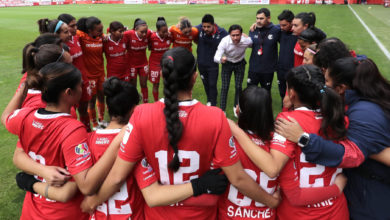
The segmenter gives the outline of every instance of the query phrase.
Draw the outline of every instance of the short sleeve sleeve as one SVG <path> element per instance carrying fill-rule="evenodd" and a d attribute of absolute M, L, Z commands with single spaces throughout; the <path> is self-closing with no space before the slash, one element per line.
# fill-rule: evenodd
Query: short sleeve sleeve
<path fill-rule="evenodd" d="M 239 156 L 238 158 L 237 150 L 235 145 L 233 136 L 231 134 L 230 128 L 227 121 L 226 117 L 224 116 L 222 112 L 221 113 L 221 122 L 222 122 L 220 131 L 218 135 L 216 146 L 214 150 L 214 154 L 213 163 L 218 167 L 223 167 L 230 166 L 234 164 L 239 161 Z"/>
<path fill-rule="evenodd" d="M 27 116 L 31 111 L 32 113 L 33 108 L 24 108 L 22 109 L 18 109 L 16 110 L 10 114 L 9 115 L 6 121 L 6 129 L 11 133 L 15 135 L 19 135 L 20 131 L 22 128 L 23 121 Z"/>
<path fill-rule="evenodd" d="M 80 127 L 76 129 L 76 130 L 66 137 L 62 144 L 62 150 L 64 155 L 65 161 L 67 168 L 72 176 L 86 169 L 90 168 L 93 164 L 92 157 L 87 141 L 87 133 L 84 127 Z"/>
<path fill-rule="evenodd" d="M 153 169 L 147 161 L 146 158 L 143 158 L 138 164 L 137 162 L 134 172 L 134 176 L 140 189 L 146 188 L 147 187 L 157 181 L 157 178 Z"/>
<path fill-rule="evenodd" d="M 137 122 L 138 120 L 139 122 L 140 114 L 139 108 L 136 108 L 127 126 L 126 125 L 126 130 L 122 141 L 120 145 L 120 149 L 118 152 L 118 156 L 122 159 L 129 162 L 136 162 L 143 158 L 144 154 L 140 140 L 141 136 L 139 133 L 140 133 L 140 128 Z"/>
<path fill-rule="evenodd" d="M 275 132 L 271 141 L 271 145 L 270 148 L 276 150 L 277 150 L 288 156 L 289 158 L 293 158 L 295 155 L 295 150 L 296 144 L 286 139 L 286 138 Z M 282 112 L 281 114 L 279 114 L 277 118 L 284 117 Z"/>

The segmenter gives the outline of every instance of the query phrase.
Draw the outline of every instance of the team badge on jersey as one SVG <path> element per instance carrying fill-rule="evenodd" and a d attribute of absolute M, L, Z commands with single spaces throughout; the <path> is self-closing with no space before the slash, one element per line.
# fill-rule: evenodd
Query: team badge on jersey
<path fill-rule="evenodd" d="M 84 155 L 89 154 L 88 146 L 87 143 L 82 143 L 78 145 L 75 148 L 75 153 L 78 155 Z"/>
<path fill-rule="evenodd" d="M 272 40 L 273 39 L 273 35 L 271 34 L 269 34 L 268 37 L 269 40 Z"/>
<path fill-rule="evenodd" d="M 109 50 L 113 50 L 113 47 L 111 46 L 110 45 Z"/>
<path fill-rule="evenodd" d="M 235 156 L 237 152 L 234 140 L 234 139 L 233 135 L 229 140 L 229 147 L 232 148 L 230 154 L 231 154 L 230 158 L 233 158 Z"/>

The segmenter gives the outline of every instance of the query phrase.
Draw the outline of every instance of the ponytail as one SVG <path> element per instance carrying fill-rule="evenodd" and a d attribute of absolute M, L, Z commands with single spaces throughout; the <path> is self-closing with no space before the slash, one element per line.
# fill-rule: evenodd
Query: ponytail
<path fill-rule="evenodd" d="M 192 76 L 196 70 L 196 61 L 192 54 L 187 50 L 181 47 L 177 47 L 165 52 L 161 60 L 161 66 L 164 83 L 164 94 L 165 98 L 164 101 L 165 105 L 164 109 L 164 113 L 166 120 L 166 126 L 168 133 L 169 144 L 172 148 L 174 152 L 174 157 L 172 161 L 170 161 L 168 167 L 175 172 L 180 168 L 180 162 L 178 152 L 178 142 L 179 142 L 183 132 L 183 125 L 180 120 L 178 112 L 179 110 L 179 105 L 177 97 L 177 91 L 187 91 L 192 89 L 190 82 Z"/>
<path fill-rule="evenodd" d="M 49 19 L 47 18 L 43 18 L 45 19 L 41 19 L 37 21 L 38 27 L 39 25 L 39 30 L 40 34 L 47 33 L 49 32 L 48 27 L 49 23 Z"/>
<path fill-rule="evenodd" d="M 143 20 L 139 18 L 136 18 L 134 22 L 134 24 L 133 29 L 136 30 L 138 26 L 145 25 L 147 25 L 146 21 Z"/>
<path fill-rule="evenodd" d="M 313 12 L 308 12 L 310 13 L 305 12 L 301 12 L 295 16 L 296 19 L 300 19 L 303 25 L 307 25 L 307 28 L 311 28 L 315 27 L 316 19 L 315 13 Z"/>
<path fill-rule="evenodd" d="M 157 31 L 159 31 L 162 27 L 167 26 L 167 24 L 164 17 L 159 17 L 157 18 L 156 27 Z"/>
<path fill-rule="evenodd" d="M 46 33 L 52 33 L 56 34 L 60 33 L 61 27 L 64 23 L 63 21 L 55 19 L 54 20 L 50 20 L 46 18 L 45 18 L 37 21 L 39 27 L 39 31 L 41 34 Z"/>
<path fill-rule="evenodd" d="M 88 33 L 88 29 L 86 25 L 87 18 L 85 17 L 80 18 L 77 22 L 77 29 L 86 33 Z"/>

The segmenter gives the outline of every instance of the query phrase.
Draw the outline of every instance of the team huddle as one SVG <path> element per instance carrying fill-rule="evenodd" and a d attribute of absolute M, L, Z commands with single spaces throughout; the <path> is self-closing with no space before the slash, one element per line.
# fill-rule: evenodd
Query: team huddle
<path fill-rule="evenodd" d="M 296 15 L 285 9 L 278 17 L 279 25 L 270 22 L 270 12 L 266 7 L 256 11 L 256 19 L 247 36 L 239 24 L 231 25 L 227 31 L 215 23 L 213 15 L 205 14 L 200 24 L 194 28 L 186 17 L 180 18 L 178 24 L 169 27 L 162 16 L 157 19 L 155 31 L 150 30 L 145 20 L 135 19 L 133 28 L 129 29 L 117 21 L 111 22 L 104 35 L 101 20 L 95 17 L 77 19 L 69 14 L 60 14 L 56 20 L 42 19 L 38 21 L 40 35 L 23 49 L 23 76 L 14 95 L 1 116 L 1 121 L 10 133 L 19 137 L 12 162 L 23 171 L 16 175 L 17 185 L 26 192 L 20 219 L 274 219 L 390 219 L 388 204 L 390 195 L 390 83 L 381 75 L 374 61 L 351 50 L 338 38 L 328 38 L 322 30 L 315 26 L 315 14 L 303 12 Z M 270 92 L 275 71 L 277 72 L 279 91 L 283 101 L 283 109 L 274 120 Z M 227 96 L 233 71 L 235 78 L 235 94 L 233 112 L 238 119 L 238 123 L 226 118 Z M 192 93 L 199 72 L 207 97 L 207 104 L 201 104 Z M 246 48 L 251 48 L 247 87 L 242 91 L 246 63 L 245 54 Z M 222 84 L 219 109 L 217 106 L 217 85 L 220 63 Z M 148 80 L 152 83 L 154 103 L 148 103 Z M 160 78 L 163 82 L 163 98 L 159 99 Z M 192 53 L 192 43 L 197 44 L 197 60 Z M 109 123 L 103 120 L 106 108 L 110 119 Z M 141 96 L 137 90 L 137 77 L 141 88 Z M 105 69 L 103 53 L 107 63 Z"/>

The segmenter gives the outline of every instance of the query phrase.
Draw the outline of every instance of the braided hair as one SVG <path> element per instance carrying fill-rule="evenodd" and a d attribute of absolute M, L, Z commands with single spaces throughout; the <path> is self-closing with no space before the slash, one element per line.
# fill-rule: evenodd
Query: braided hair
<path fill-rule="evenodd" d="M 289 89 L 293 89 L 297 94 L 300 101 L 311 109 L 320 109 L 323 119 L 321 124 L 320 133 L 329 139 L 338 140 L 344 138 L 346 134 L 344 115 L 344 105 L 339 95 L 331 89 L 325 86 L 325 81 L 324 76 L 319 68 L 313 65 L 301 65 L 290 70 L 287 76 L 287 84 Z"/>
<path fill-rule="evenodd" d="M 176 47 L 165 52 L 161 60 L 161 64 L 164 86 L 164 95 L 165 97 L 164 102 L 165 104 L 164 113 L 166 120 L 166 126 L 168 134 L 169 143 L 174 152 L 174 158 L 169 164 L 169 168 L 175 172 L 179 169 L 180 165 L 178 153 L 178 142 L 179 142 L 183 132 L 183 126 L 179 118 L 178 110 L 179 110 L 177 95 L 178 91 L 188 91 L 192 90 L 191 79 L 196 70 L 196 61 L 191 52 L 184 48 L 180 47 Z"/>

